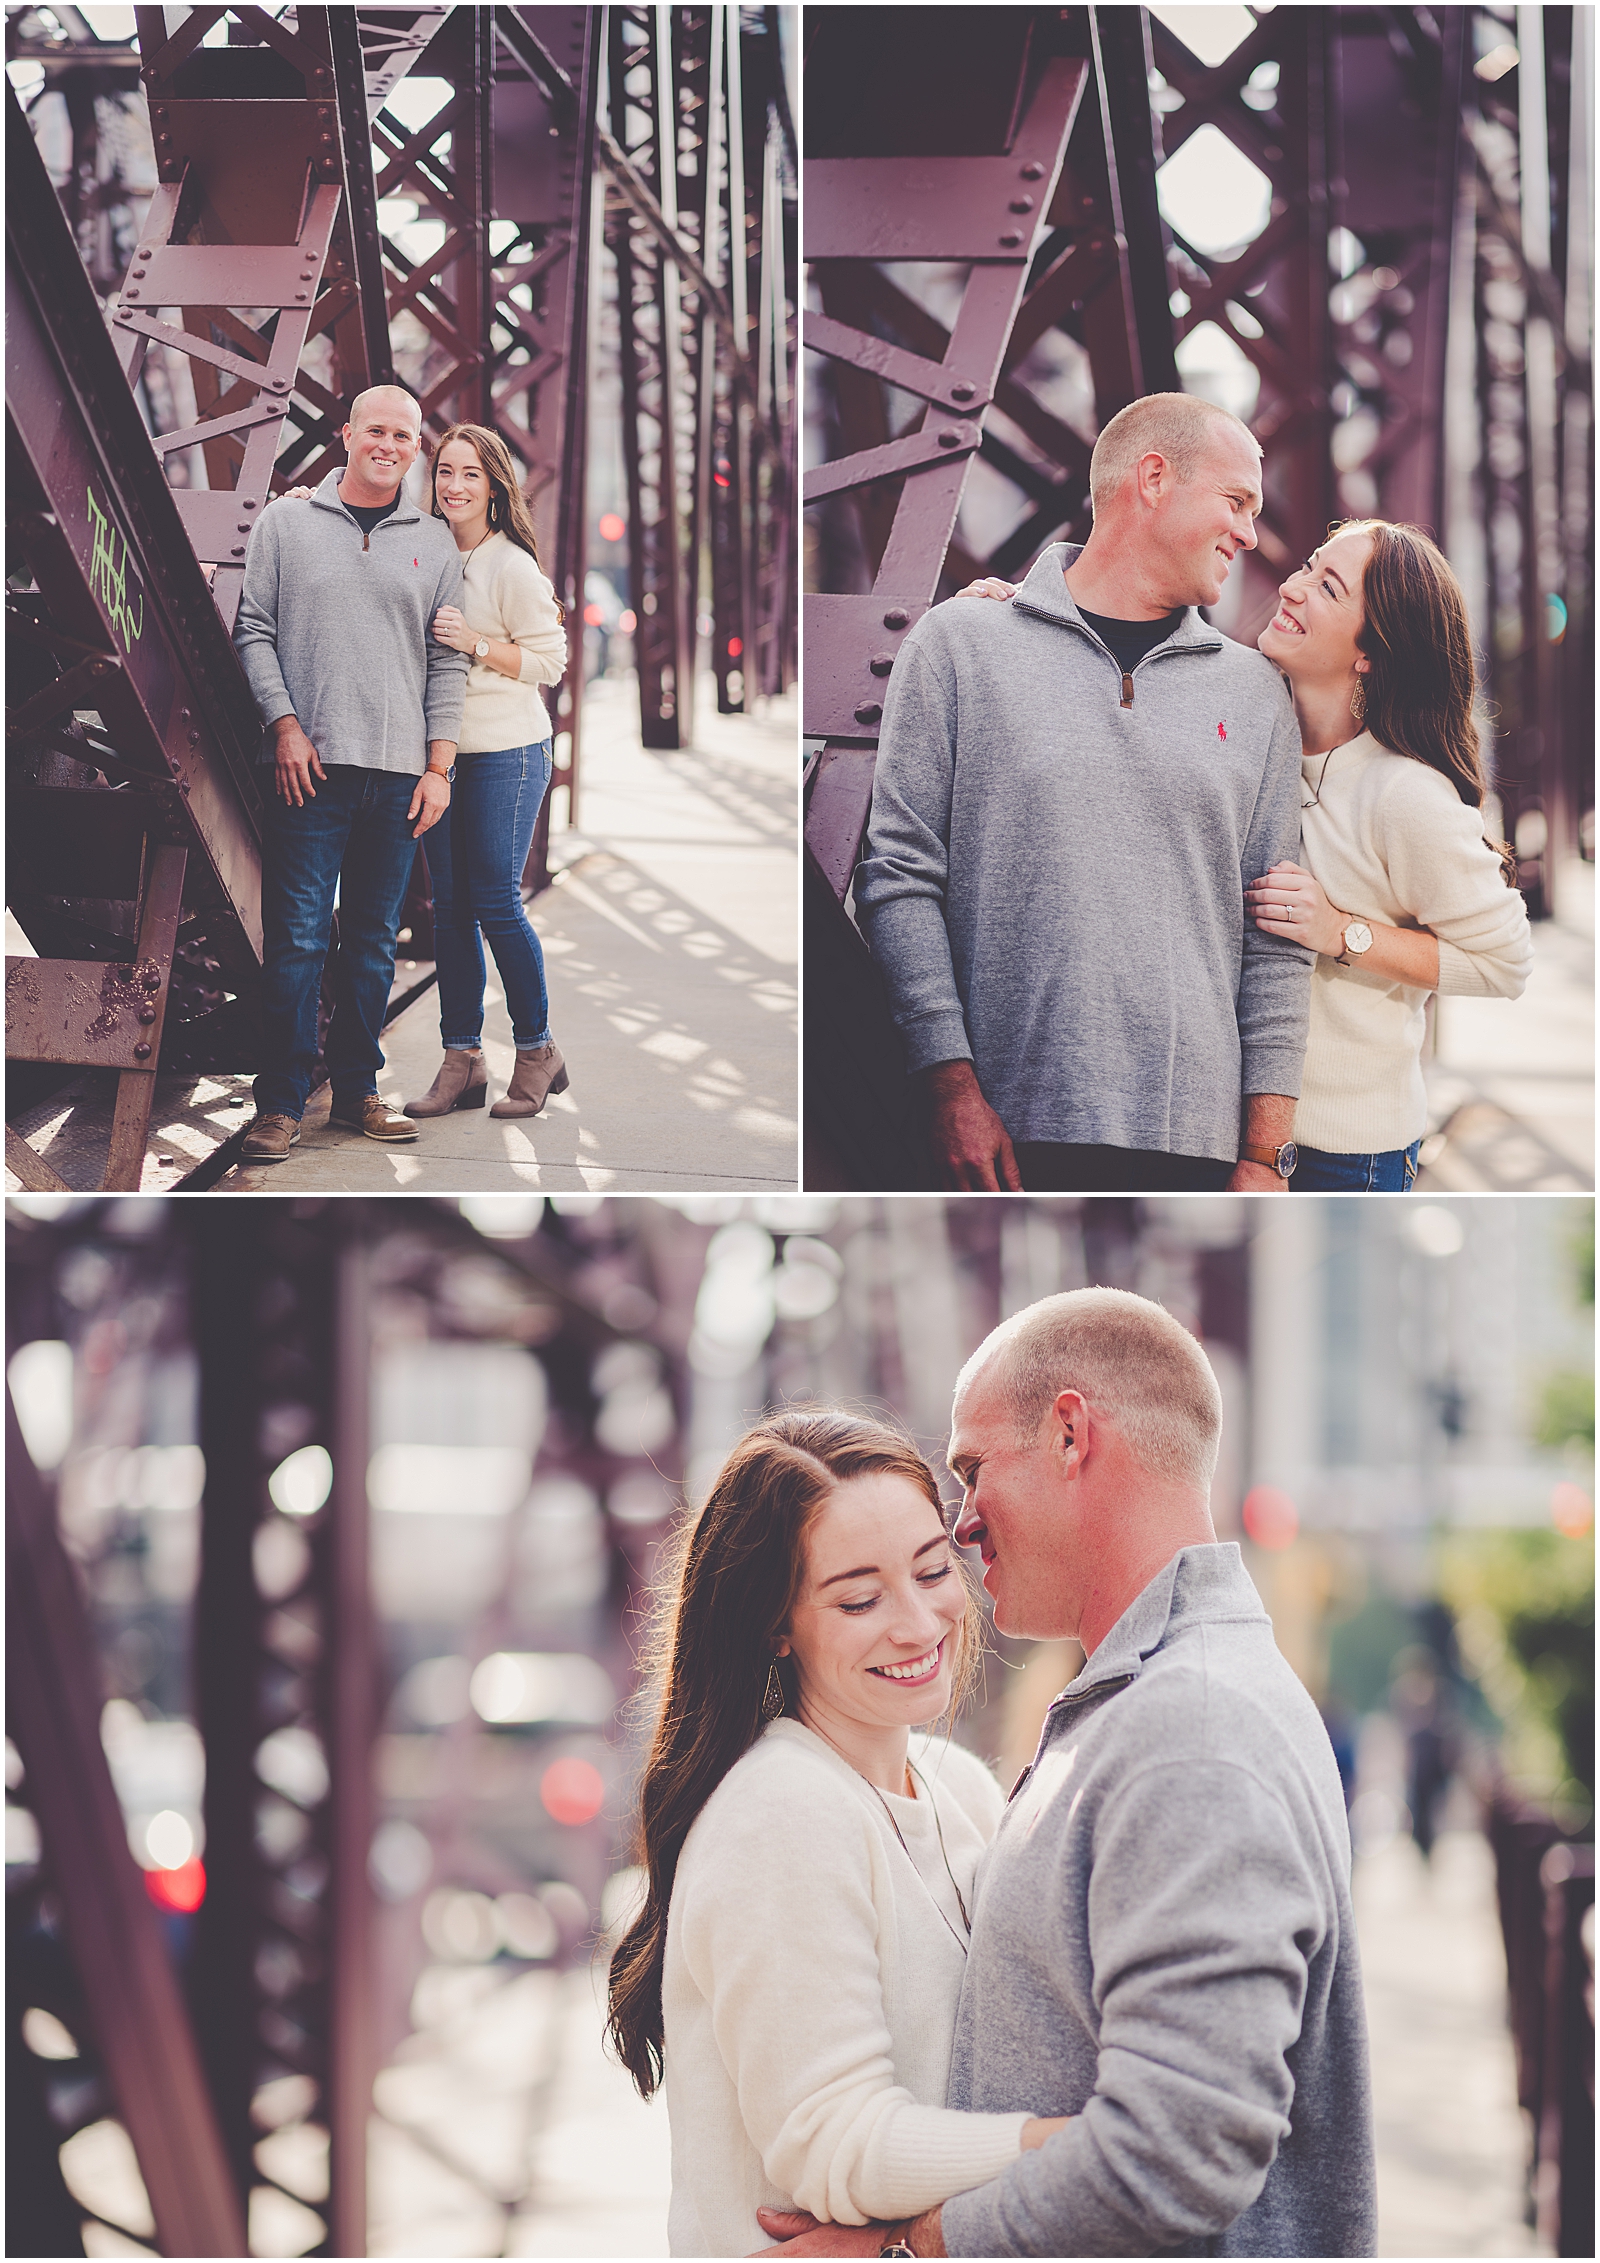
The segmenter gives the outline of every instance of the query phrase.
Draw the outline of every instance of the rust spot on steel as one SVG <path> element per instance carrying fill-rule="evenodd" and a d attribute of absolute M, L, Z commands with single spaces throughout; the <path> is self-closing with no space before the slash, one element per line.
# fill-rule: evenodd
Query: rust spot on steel
<path fill-rule="evenodd" d="M 116 1035 L 119 1022 L 124 1013 L 134 1013 L 145 1001 L 145 986 L 141 970 L 107 964 L 103 974 L 100 989 L 100 1013 L 85 1028 L 85 1040 L 92 1043 L 105 1043 Z"/>

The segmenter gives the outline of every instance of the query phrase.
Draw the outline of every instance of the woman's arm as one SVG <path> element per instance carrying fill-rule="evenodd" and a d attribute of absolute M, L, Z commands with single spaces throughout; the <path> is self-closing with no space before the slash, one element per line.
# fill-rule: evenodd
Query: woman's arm
<path fill-rule="evenodd" d="M 817 1769 L 777 1770 L 733 1811 L 705 1816 L 713 1831 L 687 1852 L 673 1897 L 672 1925 L 690 1981 L 708 2008 L 717 2051 L 737 2094 L 745 2130 L 775 2185 L 820 2219 L 846 2224 L 905 2217 L 999 2173 L 1020 2155 L 1027 2114 L 968 2114 L 918 2104 L 896 2076 L 879 1956 L 880 1901 L 893 1898 L 892 1875 L 873 1823 L 850 1793 Z M 916 1975 L 906 1974 L 908 2002 L 915 1998 Z"/>
<path fill-rule="evenodd" d="M 1336 959 L 1346 952 L 1344 930 L 1351 920 L 1360 918 L 1372 933 L 1371 948 L 1348 961 L 1391 981 L 1426 990 L 1438 988 L 1440 957 L 1438 940 L 1429 929 L 1405 930 L 1375 920 L 1362 911 L 1334 907 L 1315 877 L 1295 863 L 1287 861 L 1274 865 L 1266 875 L 1245 889 L 1246 904 L 1260 931 L 1305 944 L 1324 956 Z"/>

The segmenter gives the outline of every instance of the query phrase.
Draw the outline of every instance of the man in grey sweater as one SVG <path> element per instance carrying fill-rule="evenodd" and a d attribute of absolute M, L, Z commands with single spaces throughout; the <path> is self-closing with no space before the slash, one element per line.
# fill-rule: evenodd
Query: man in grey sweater
<path fill-rule="evenodd" d="M 898 2227 L 822 2227 L 788 2244 L 792 2254 L 1364 2256 L 1376 2251 L 1375 2181 L 1365 2018 L 1350 1888 L 1350 1848 L 1338 1768 L 1315 1706 L 1285 1661 L 1235 1544 L 1217 1544 L 1207 1505 L 1221 1422 L 1220 1392 L 1198 1343 L 1159 1306 L 1124 1292 L 1092 1288 L 1042 1300 L 994 1331 L 958 1378 L 948 1462 L 965 1489 L 956 1538 L 979 1547 L 1002 1631 L 1079 1640 L 1087 1663 L 1049 1710 L 1034 1761 L 1017 1786 L 980 1874 L 947 2103 L 962 2110 L 1068 2116 L 1064 2127 L 994 2180 Z M 762 2217 L 780 2238 L 800 2220 Z"/>
<path fill-rule="evenodd" d="M 1009 604 L 947 603 L 926 614 L 905 640 L 889 682 L 866 846 L 855 884 L 857 912 L 932 1111 L 933 1148 L 951 1187 L 1089 1191 L 1281 1190 L 1294 1163 L 1290 1137 L 1306 1034 L 1311 954 L 1245 920 L 1244 887 L 1299 849 L 1300 741 L 1287 688 L 1269 661 L 1208 627 L 1195 608 L 1218 600 L 1235 553 L 1254 546 L 1261 450 L 1240 421 L 1188 395 L 1153 395 L 1129 405 L 1100 434 L 1090 468 L 1095 522 L 1086 545 L 1047 548 Z"/>
<path fill-rule="evenodd" d="M 385 1143 L 415 1140 L 415 1123 L 377 1098 L 380 1037 L 392 983 L 398 923 L 418 840 L 448 807 L 469 659 L 430 636 L 433 615 L 460 595 L 464 562 L 444 521 L 418 513 L 401 485 L 422 440 L 420 408 L 404 389 L 385 385 L 358 395 L 344 430 L 346 469 L 329 475 L 305 509 L 266 511 L 252 533 L 234 639 L 264 726 L 263 758 L 274 765 L 263 835 L 262 1067 L 254 1085 L 257 1115 L 242 1148 L 249 1161 L 282 1161 L 296 1140 L 316 1061 L 318 1002 L 337 889 L 341 924 L 335 1006 L 325 1045 L 336 1122 Z"/>

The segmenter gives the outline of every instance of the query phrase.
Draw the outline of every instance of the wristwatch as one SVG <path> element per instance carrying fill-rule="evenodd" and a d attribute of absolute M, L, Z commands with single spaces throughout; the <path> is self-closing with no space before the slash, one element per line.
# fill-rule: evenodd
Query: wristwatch
<path fill-rule="evenodd" d="M 884 2246 L 878 2251 L 880 2258 L 902 2258 L 914 2260 L 914 2252 L 902 2239 L 898 2239 Z"/>
<path fill-rule="evenodd" d="M 491 648 L 489 639 L 479 637 L 473 648 L 473 655 L 476 660 L 483 661 L 488 657 Z"/>
<path fill-rule="evenodd" d="M 1291 1140 L 1276 1147 L 1261 1145 L 1241 1144 L 1238 1160 L 1251 1162 L 1275 1170 L 1280 1177 L 1287 1181 L 1297 1167 L 1298 1155 L 1296 1145 Z"/>
<path fill-rule="evenodd" d="M 1374 940 L 1370 926 L 1359 918 L 1352 918 L 1342 929 L 1344 949 L 1334 963 L 1349 965 L 1353 957 L 1358 957 L 1370 949 Z"/>

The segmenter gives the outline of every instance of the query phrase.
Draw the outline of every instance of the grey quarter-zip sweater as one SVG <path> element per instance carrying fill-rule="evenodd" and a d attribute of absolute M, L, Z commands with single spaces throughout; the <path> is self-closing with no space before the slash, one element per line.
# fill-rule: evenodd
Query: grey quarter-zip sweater
<path fill-rule="evenodd" d="M 980 1871 L 947 2100 L 955 2109 L 1074 2117 L 996 2179 L 945 2203 L 941 2229 L 951 2256 L 1365 2256 L 1376 2252 L 1376 2206 L 1367 2036 L 1350 1887 L 1350 1845 L 1337 1766 L 1316 1707 L 1282 1656 L 1236 1543 L 1185 1547 L 1147 1584 L 1048 1713 L 1035 1760 L 1015 1791 Z"/>
<path fill-rule="evenodd" d="M 266 510 L 252 531 L 233 639 L 264 725 L 262 760 L 274 754 L 270 725 L 293 713 L 324 763 L 419 775 L 426 767 L 429 740 L 459 741 L 469 658 L 433 638 L 430 625 L 439 606 L 460 603 L 464 561 L 445 522 L 420 513 L 406 498 L 369 532 L 346 510 L 337 493 L 342 471 L 330 472 L 306 506 Z"/>
<path fill-rule="evenodd" d="M 1268 660 L 1211 630 L 1195 610 L 1128 674 L 1081 617 L 1063 578 L 1079 549 L 1058 543 L 1044 552 L 1010 602 L 957 599 L 926 613 L 906 638 L 889 681 L 865 853 L 854 882 L 858 918 L 884 977 L 911 1071 L 966 1058 L 1013 1140 L 1082 1143 L 1231 1160 L 1238 1154 L 1242 1093 L 1299 1095 L 1312 953 L 1245 922 L 1243 886 L 1299 850 L 1300 740 L 1287 687 Z"/>

